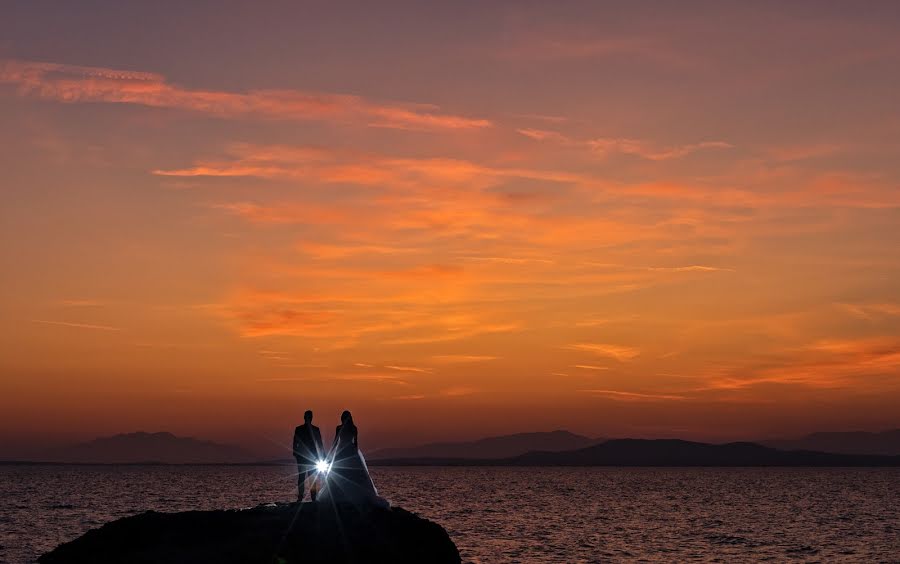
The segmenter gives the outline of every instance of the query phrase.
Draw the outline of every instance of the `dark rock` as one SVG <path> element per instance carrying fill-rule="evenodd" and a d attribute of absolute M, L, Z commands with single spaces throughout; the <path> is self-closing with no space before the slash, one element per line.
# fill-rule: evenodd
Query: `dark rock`
<path fill-rule="evenodd" d="M 151 511 L 111 522 L 53 550 L 38 559 L 41 564 L 70 563 L 206 563 L 356 563 L 379 562 L 408 563 L 460 563 L 460 557 L 457 549 L 441 526 L 399 508 L 361 508 L 350 506 L 333 507 L 323 504 L 266 504 L 242 510 L 194 511 L 179 513 L 160 513 Z"/>

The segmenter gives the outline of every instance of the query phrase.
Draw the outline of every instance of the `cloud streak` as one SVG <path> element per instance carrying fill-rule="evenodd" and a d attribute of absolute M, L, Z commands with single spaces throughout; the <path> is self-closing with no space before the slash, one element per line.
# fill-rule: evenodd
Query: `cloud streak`
<path fill-rule="evenodd" d="M 122 331 L 122 328 L 104 325 L 73 322 L 50 320 L 32 319 L 31 322 L 35 323 L 60 326 L 83 329 L 107 331 Z"/>
<path fill-rule="evenodd" d="M 410 366 L 386 365 L 385 364 L 385 368 L 397 371 L 406 372 L 426 373 L 427 374 L 432 372 L 432 370 L 425 368 Z"/>
<path fill-rule="evenodd" d="M 481 355 L 463 355 L 457 354 L 455 355 L 434 355 L 429 358 L 439 363 L 453 364 L 464 363 L 471 363 L 486 362 L 499 359 L 495 356 Z"/>
<path fill-rule="evenodd" d="M 355 184 L 363 186 L 384 186 L 413 188 L 431 185 L 454 187 L 484 188 L 509 179 L 524 179 L 563 183 L 591 182 L 589 177 L 566 171 L 491 166 L 454 158 L 406 158 L 314 147 L 265 146 L 245 144 L 234 144 L 224 159 L 202 160 L 187 168 L 153 170 L 155 175 L 178 177 L 246 177 L 309 180 L 329 184 Z"/>
<path fill-rule="evenodd" d="M 688 399 L 686 396 L 673 394 L 664 394 L 646 393 L 622 391 L 602 389 L 585 389 L 581 392 L 597 396 L 602 396 L 612 400 L 629 402 L 636 401 L 667 401 L 672 400 L 679 401 Z"/>
<path fill-rule="evenodd" d="M 670 146 L 663 146 L 644 140 L 629 138 L 597 138 L 584 140 L 574 139 L 558 131 L 529 128 L 516 129 L 517 133 L 535 141 L 553 143 L 564 146 L 583 148 L 590 150 L 594 155 L 603 158 L 619 155 L 629 155 L 652 161 L 665 161 L 682 158 L 700 151 L 730 149 L 734 148 L 733 144 L 723 141 L 708 141 Z"/>
<path fill-rule="evenodd" d="M 290 120 L 312 120 L 353 123 L 369 126 L 413 130 L 437 131 L 482 129 L 492 125 L 491 121 L 436 112 L 432 106 L 395 104 L 374 102 L 359 96 L 291 90 L 257 90 L 241 93 L 186 88 L 169 82 L 161 74 L 113 69 L 16 60 L 0 61 L 0 83 L 16 84 L 21 95 L 67 103 L 113 103 L 185 110 L 223 118 L 239 117 Z"/>
<path fill-rule="evenodd" d="M 654 161 L 662 161 L 681 158 L 702 150 L 715 149 L 728 149 L 733 148 L 732 144 L 722 141 L 706 141 L 695 143 L 661 148 L 652 146 L 645 141 L 623 138 L 599 138 L 587 141 L 586 145 L 598 156 L 605 157 L 615 154 L 631 155 Z"/>
<path fill-rule="evenodd" d="M 564 346 L 566 349 L 588 352 L 598 356 L 609 357 L 621 362 L 625 362 L 631 360 L 639 355 L 640 351 L 636 348 L 627 346 L 599 343 L 575 343 Z"/>

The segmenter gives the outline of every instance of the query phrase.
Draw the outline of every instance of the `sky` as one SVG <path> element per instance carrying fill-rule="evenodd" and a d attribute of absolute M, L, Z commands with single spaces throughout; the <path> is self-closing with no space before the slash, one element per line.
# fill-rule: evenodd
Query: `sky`
<path fill-rule="evenodd" d="M 48 445 L 122 432 L 158 430 L 236 443 L 267 452 L 281 450 L 308 407 L 329 437 L 342 409 L 353 410 L 363 449 L 561 428 L 597 437 L 680 437 L 704 440 L 797 436 L 815 430 L 878 430 L 900 426 L 900 26 L 897 2 L 232 2 L 21 2 L 0 5 L 0 456 L 22 456 Z"/>

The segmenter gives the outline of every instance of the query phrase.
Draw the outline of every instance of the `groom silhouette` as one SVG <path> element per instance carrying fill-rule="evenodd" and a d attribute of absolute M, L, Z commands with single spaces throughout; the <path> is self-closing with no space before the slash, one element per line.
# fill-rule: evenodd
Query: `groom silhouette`
<path fill-rule="evenodd" d="M 298 477 L 298 501 L 302 501 L 305 491 L 305 482 L 308 475 L 315 473 L 316 462 L 321 459 L 324 452 L 322 440 L 319 428 L 312 425 L 313 413 L 310 409 L 304 413 L 304 424 L 296 427 L 293 442 L 293 453 L 297 463 Z M 316 501 L 317 489 L 315 483 L 311 487 L 310 495 L 312 501 Z"/>

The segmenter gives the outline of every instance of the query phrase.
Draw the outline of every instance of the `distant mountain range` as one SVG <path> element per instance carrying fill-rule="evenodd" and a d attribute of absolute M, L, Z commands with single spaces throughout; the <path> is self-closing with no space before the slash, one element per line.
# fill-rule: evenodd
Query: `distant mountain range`
<path fill-rule="evenodd" d="M 583 448 L 558 452 L 535 451 L 503 459 L 414 458 L 373 460 L 371 465 L 400 466 L 464 465 L 517 466 L 661 466 L 666 467 L 733 466 L 900 466 L 900 456 L 852 455 L 805 451 L 785 451 L 747 442 L 731 443 L 718 445 L 671 439 L 646 440 L 642 439 L 616 439 Z"/>
<path fill-rule="evenodd" d="M 172 464 L 195 463 L 224 463 L 247 462 L 254 460 L 254 455 L 239 447 L 186 437 L 179 437 L 167 432 L 136 432 L 99 438 L 83 443 L 57 449 L 46 453 L 40 460 L 52 462 L 97 463 L 161 463 Z"/>
<path fill-rule="evenodd" d="M 900 455 L 900 429 L 878 432 L 822 432 L 814 433 L 798 439 L 760 441 L 764 445 L 784 450 L 810 450 L 843 454 L 861 454 Z"/>
<path fill-rule="evenodd" d="M 600 442 L 604 439 L 594 439 L 562 430 L 547 432 L 522 433 L 486 438 L 465 442 L 445 442 L 431 443 L 415 447 L 382 449 L 366 454 L 367 460 L 409 458 L 453 458 L 498 459 L 520 455 L 532 451 L 548 451 L 552 452 L 577 449 Z"/>
<path fill-rule="evenodd" d="M 415 447 L 382 449 L 366 455 L 369 460 L 428 459 L 477 459 L 496 460 L 515 457 L 529 453 L 571 451 L 603 443 L 605 439 L 587 437 L 562 430 L 547 432 L 522 433 L 481 439 L 476 441 L 432 443 Z M 819 432 L 797 439 L 759 441 L 758 445 L 785 451 L 798 450 L 815 451 L 835 454 L 900 456 L 900 429 L 880 432 Z"/>
<path fill-rule="evenodd" d="M 896 465 L 900 457 L 900 429 L 881 432 L 819 432 L 798 439 L 714 444 L 677 440 L 606 439 L 591 438 L 563 430 L 512 434 L 463 442 L 441 442 L 406 448 L 388 448 L 365 454 L 372 465 L 543 465 L 752 466 L 783 466 Z M 35 459 L 42 462 L 128 464 L 151 463 L 174 464 L 196 463 L 207 464 L 293 463 L 293 460 L 265 461 L 241 447 L 188 437 L 179 437 L 167 432 L 136 432 L 105 437 L 47 452 Z"/>

